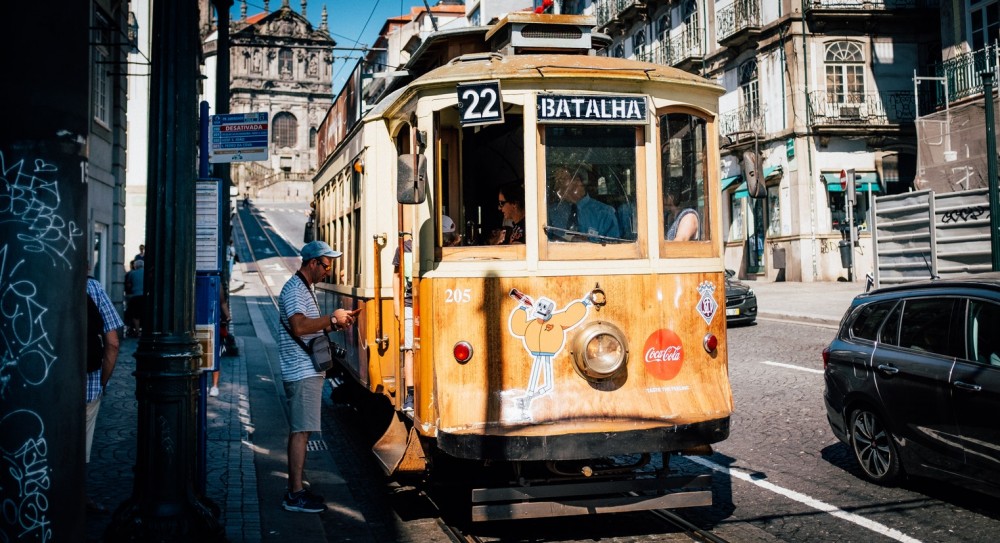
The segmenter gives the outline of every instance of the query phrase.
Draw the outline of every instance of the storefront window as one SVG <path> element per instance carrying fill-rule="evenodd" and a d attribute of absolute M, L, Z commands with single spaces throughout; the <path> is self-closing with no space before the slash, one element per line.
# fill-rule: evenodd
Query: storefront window
<path fill-rule="evenodd" d="M 832 222 L 831 226 L 834 231 L 845 232 L 847 227 L 847 219 L 846 196 L 844 192 L 838 192 L 830 191 L 829 196 Z M 868 231 L 868 217 L 873 195 L 867 190 L 857 192 L 856 201 L 853 210 L 853 220 L 859 231 Z"/>
<path fill-rule="evenodd" d="M 745 212 L 745 208 L 744 204 L 748 198 L 744 197 L 738 198 L 733 196 L 731 200 L 731 221 L 728 241 L 739 241 L 744 240 L 746 235 Z"/>
<path fill-rule="evenodd" d="M 772 237 L 779 236 L 781 232 L 780 217 L 780 208 L 779 185 L 767 186 L 767 215 L 768 221 L 767 236 Z"/>

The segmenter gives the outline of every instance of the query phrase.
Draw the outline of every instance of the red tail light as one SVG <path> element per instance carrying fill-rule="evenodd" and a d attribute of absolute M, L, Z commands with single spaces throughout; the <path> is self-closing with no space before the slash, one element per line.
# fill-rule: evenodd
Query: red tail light
<path fill-rule="evenodd" d="M 823 349 L 822 353 L 823 367 L 824 371 L 826 370 L 829 363 L 829 356 L 830 348 L 828 345 L 827 347 Z"/>
<path fill-rule="evenodd" d="M 473 354 L 473 348 L 467 341 L 460 341 L 453 346 L 453 354 L 457 362 L 461 364 L 467 363 L 471 358 Z"/>
<path fill-rule="evenodd" d="M 713 334 L 709 333 L 703 339 L 703 346 L 707 353 L 712 353 L 717 349 L 718 345 L 718 341 L 717 337 Z"/>

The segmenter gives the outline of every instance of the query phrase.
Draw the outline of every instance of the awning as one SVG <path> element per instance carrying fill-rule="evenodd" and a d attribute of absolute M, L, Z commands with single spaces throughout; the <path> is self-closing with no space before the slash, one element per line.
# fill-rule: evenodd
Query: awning
<path fill-rule="evenodd" d="M 876 172 L 857 172 L 855 175 L 857 191 L 877 192 L 881 192 L 881 187 L 878 182 L 878 178 Z M 842 192 L 840 184 L 840 172 L 833 173 L 825 172 L 822 175 L 827 186 L 828 192 Z"/>
<path fill-rule="evenodd" d="M 722 179 L 721 184 L 721 190 L 724 191 L 732 185 L 737 182 L 742 181 L 742 175 L 737 175 Z"/>
<path fill-rule="evenodd" d="M 780 164 L 775 166 L 764 168 L 764 178 L 765 180 L 769 179 L 773 177 L 780 176 L 783 174 L 783 168 Z"/>
<path fill-rule="evenodd" d="M 745 181 L 739 185 L 734 193 L 733 198 L 744 198 L 748 197 L 747 183 Z"/>

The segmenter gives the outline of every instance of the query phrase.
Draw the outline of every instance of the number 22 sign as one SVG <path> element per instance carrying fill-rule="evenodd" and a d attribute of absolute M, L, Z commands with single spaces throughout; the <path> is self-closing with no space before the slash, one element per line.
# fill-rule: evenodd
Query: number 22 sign
<path fill-rule="evenodd" d="M 473 83 L 461 84 L 457 85 L 458 103 L 460 114 L 460 124 L 464 126 L 503 123 L 503 105 L 500 90 L 500 84 L 498 80 Z"/>

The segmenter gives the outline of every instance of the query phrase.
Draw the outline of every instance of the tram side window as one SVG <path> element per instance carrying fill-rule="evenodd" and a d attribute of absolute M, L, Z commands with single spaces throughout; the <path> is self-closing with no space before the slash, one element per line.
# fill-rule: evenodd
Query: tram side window
<path fill-rule="evenodd" d="M 686 113 L 669 113 L 660 116 L 660 132 L 662 173 L 663 231 L 664 239 L 668 241 L 695 241 L 708 239 L 705 186 L 707 170 L 707 132 L 705 120 Z"/>
<path fill-rule="evenodd" d="M 636 128 L 631 126 L 566 125 L 550 125 L 545 127 L 546 205 L 545 232 L 551 242 L 628 243 L 637 239 L 636 193 Z"/>
<path fill-rule="evenodd" d="M 517 107 L 505 112 L 505 123 L 485 126 L 461 128 L 461 161 L 453 153 L 457 145 L 442 144 L 441 165 L 443 214 L 454 220 L 456 232 L 462 245 L 508 245 L 525 243 L 525 228 L 533 228 L 536 223 L 525 216 L 523 187 L 524 179 L 523 117 Z M 451 174 L 452 164 L 462 164 L 460 176 Z M 455 130 L 444 128 L 440 130 L 443 143 L 449 140 L 448 132 Z M 442 244 L 448 245 L 447 236 L 442 236 Z M 443 115 L 442 124 L 447 120 Z"/>

